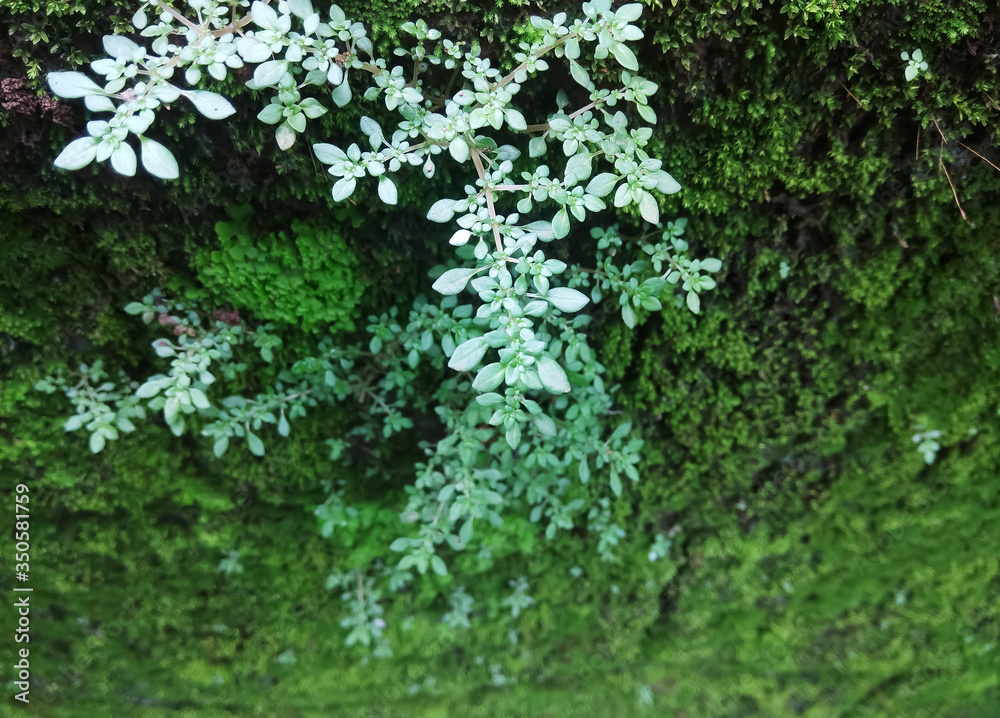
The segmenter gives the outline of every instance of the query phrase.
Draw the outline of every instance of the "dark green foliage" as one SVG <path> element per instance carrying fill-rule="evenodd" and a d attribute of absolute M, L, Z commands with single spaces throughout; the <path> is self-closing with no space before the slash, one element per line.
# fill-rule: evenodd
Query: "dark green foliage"
<path fill-rule="evenodd" d="M 997 9 L 988 2 L 723 2 L 652 3 L 642 66 L 659 85 L 656 148 L 685 190 L 662 204 L 666 216 L 685 216 L 695 253 L 724 258 L 720 286 L 696 317 L 669 307 L 634 334 L 613 317 L 599 326 L 602 358 L 640 420 L 649 451 L 640 482 L 612 512 L 630 532 L 616 562 L 603 563 L 585 529 L 546 543 L 533 524 L 511 517 L 492 541 L 492 561 L 464 555 L 448 577 L 398 596 L 386 617 L 396 656 L 364 665 L 342 647 L 341 602 L 323 588 L 331 568 L 350 570 L 375 554 L 388 535 L 415 452 L 404 446 L 378 483 L 364 480 L 364 457 L 331 463 L 324 442 L 349 428 L 352 410 L 313 418 L 261 460 L 240 449 L 216 461 L 195 437 L 172 438 L 164 427 L 149 426 L 93 459 L 81 439 L 61 433 L 64 402 L 28 390 L 50 364 L 93 359 L 129 369 L 147 360 L 149 335 L 120 309 L 155 286 L 198 278 L 190 257 L 218 251 L 212 228 L 230 205 L 250 202 L 266 220 L 253 235 L 277 237 L 310 205 L 318 227 L 331 228 L 329 188 L 303 146 L 279 155 L 247 95 L 228 129 L 178 115 L 174 134 L 191 159 L 168 190 L 102 173 L 67 176 L 50 169 L 51 159 L 84 119 L 75 109 L 66 128 L 6 109 L 0 149 L 0 368 L 0 477 L 31 484 L 35 520 L 33 583 L 43 601 L 32 640 L 39 715 L 222 715 L 489 716 L 640 716 L 635 688 L 650 685 L 658 716 L 994 716 L 1000 703 L 1000 564 L 1000 440 L 998 436 L 1000 174 L 957 142 L 997 162 Z M 426 197 L 414 182 L 401 188 L 399 214 L 386 214 L 367 192 L 356 197 L 363 227 L 339 233 L 359 263 L 337 290 L 366 315 L 428 290 L 426 274 L 446 238 L 424 220 Z M 417 12 L 441 29 L 475 39 L 486 17 L 488 49 L 517 42 L 517 24 L 537 8 L 516 3 L 376 2 L 343 5 L 388 44 L 399 19 Z M 325 540 L 309 510 L 326 499 L 325 480 L 344 481 L 361 515 Z M 109 4 L 99 27 L 72 24 L 85 16 L 45 16 L 56 54 L 97 46 L 91 33 L 111 29 Z M 454 581 L 476 598 L 476 630 L 457 636 L 439 622 Z M 20 25 L 40 22 L 42 11 L 5 3 L 16 15 L 12 49 L 56 66 Z M 528 578 L 536 604 L 512 622 L 499 605 L 509 577 Z M 360 105 L 324 117 L 323 140 L 356 139 Z M 918 424 L 945 432 L 937 461 L 928 467 L 911 440 Z M 264 321 L 274 308 L 249 294 L 234 299 L 218 274 L 217 297 Z M 930 74 L 907 84 L 898 53 L 921 48 Z M 679 526 L 670 557 L 650 564 L 646 556 L 655 535 Z M 220 559 L 238 550 L 244 574 L 217 573 Z M 522 105 L 538 116 L 552 110 L 550 92 Z M 22 77 L 21 56 L 0 58 L 5 74 Z M 498 688 L 491 665 L 519 682 Z M 291 647 L 296 665 L 275 663 Z M 949 178 L 970 221 L 961 220 Z M 304 339 L 289 327 L 286 347 Z M 547 14 L 570 6 L 545 2 Z"/>

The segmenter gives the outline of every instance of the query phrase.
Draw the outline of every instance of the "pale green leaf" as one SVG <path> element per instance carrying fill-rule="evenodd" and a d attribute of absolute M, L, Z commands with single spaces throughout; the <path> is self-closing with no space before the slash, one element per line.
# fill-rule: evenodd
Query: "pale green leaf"
<path fill-rule="evenodd" d="M 559 287 L 551 289 L 546 297 L 551 304 L 561 311 L 570 313 L 580 311 L 588 302 L 588 298 L 582 293 L 575 289 L 564 287 Z"/>
<path fill-rule="evenodd" d="M 395 183 L 384 175 L 379 178 L 378 189 L 378 195 L 383 202 L 388 205 L 395 205 L 397 202 L 397 189 Z"/>
<path fill-rule="evenodd" d="M 476 367 L 485 355 L 489 347 L 487 340 L 483 337 L 478 337 L 467 340 L 458 346 L 448 362 L 448 366 L 452 369 L 458 371 L 467 371 Z"/>
<path fill-rule="evenodd" d="M 555 394 L 561 394 L 569 392 L 571 388 L 565 370 L 553 359 L 547 355 L 542 354 L 536 362 L 538 371 L 539 378 L 545 389 Z"/>
<path fill-rule="evenodd" d="M 263 456 L 265 452 L 265 448 L 261 439 L 251 432 L 247 431 L 246 434 L 248 447 L 253 455 L 259 456 Z"/>
<path fill-rule="evenodd" d="M 77 170 L 87 165 L 95 159 L 97 148 L 100 143 L 98 139 L 91 137 L 85 137 L 72 141 L 59 155 L 53 164 L 57 167 L 68 170 Z"/>
<path fill-rule="evenodd" d="M 476 274 L 476 270 L 468 268 L 454 268 L 445 272 L 436 280 L 432 286 L 433 289 L 443 295 L 452 295 L 457 294 L 464 290 L 471 277 Z"/>
<path fill-rule="evenodd" d="M 235 109 L 229 101 L 216 93 L 197 90 L 199 91 L 189 91 L 182 94 L 194 105 L 197 111 L 208 119 L 219 120 L 230 116 L 235 113 Z"/>
<path fill-rule="evenodd" d="M 141 160 L 144 167 L 149 173 L 162 179 L 176 179 L 179 175 L 179 171 L 177 161 L 171 152 L 161 144 L 145 137 L 140 137 L 141 149 Z"/>
<path fill-rule="evenodd" d="M 105 95 L 104 90 L 88 77 L 80 72 L 52 72 L 47 77 L 47 81 L 54 94 L 60 97 L 70 99 L 83 97 L 93 94 Z"/>
<path fill-rule="evenodd" d="M 427 215 L 427 219 L 439 223 L 444 223 L 450 221 L 454 215 L 454 211 L 453 207 L 455 202 L 449 199 L 443 199 L 435 202 L 430 209 Z"/>

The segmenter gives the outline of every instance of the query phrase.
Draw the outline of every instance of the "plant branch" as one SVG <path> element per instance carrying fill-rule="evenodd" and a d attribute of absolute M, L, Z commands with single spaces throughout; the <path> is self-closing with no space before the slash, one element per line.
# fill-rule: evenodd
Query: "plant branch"
<path fill-rule="evenodd" d="M 472 159 L 479 176 L 483 181 L 488 210 L 492 221 L 491 224 L 496 246 L 498 252 L 503 253 L 503 247 L 499 229 L 496 223 L 496 213 L 493 195 L 493 192 L 488 182 L 481 158 L 481 152 L 479 148 L 475 146 L 470 146 Z"/>

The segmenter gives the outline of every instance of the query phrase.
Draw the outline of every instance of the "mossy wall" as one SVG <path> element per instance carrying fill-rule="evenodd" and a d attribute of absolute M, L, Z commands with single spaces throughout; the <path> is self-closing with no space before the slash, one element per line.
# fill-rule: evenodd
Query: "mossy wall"
<path fill-rule="evenodd" d="M 454 636 L 439 623 L 450 578 L 396 598 L 386 617 L 396 656 L 366 663 L 343 649 L 338 598 L 323 588 L 330 568 L 380 550 L 409 467 L 387 467 L 385 484 L 358 489 L 359 520 L 327 540 L 309 509 L 325 500 L 324 479 L 360 480 L 358 468 L 330 463 L 323 441 L 351 422 L 348 409 L 320 417 L 260 459 L 233 450 L 221 462 L 194 436 L 175 438 L 155 422 L 95 457 L 61 429 L 66 405 L 29 387 L 54 366 L 102 358 L 137 375 L 151 369 L 147 332 L 120 308 L 157 286 L 194 279 L 191 254 L 219 250 L 213 227 L 234 204 L 253 203 L 270 232 L 287 231 L 296 217 L 339 228 L 325 178 L 302 149 L 279 154 L 245 91 L 231 123 L 205 123 L 178 109 L 163 130 L 183 152 L 181 181 L 125 180 L 103 170 L 69 175 L 51 169 L 52 158 L 82 127 L 83 112 L 34 104 L 5 84 L 0 183 L 0 473 L 5 489 L 21 481 L 31 485 L 35 590 L 33 714 L 96 715 L 618 716 L 638 714 L 637 687 L 652 689 L 655 716 L 995 716 L 1000 710 L 1000 441 L 998 435 L 1000 173 L 974 153 L 998 162 L 1000 11 L 985 1 L 651 2 L 645 17 L 644 74 L 660 84 L 655 150 L 685 189 L 662 204 L 666 216 L 685 216 L 695 252 L 724 258 L 726 272 L 698 318 L 669 307 L 634 333 L 610 320 L 595 335 L 624 404 L 637 413 L 648 448 L 642 481 L 616 509 L 616 521 L 632 528 L 618 563 L 603 563 L 583 530 L 547 543 L 529 522 L 509 519 L 488 563 L 466 556 L 453 571 L 482 598 L 475 632 Z M 432 190 L 417 182 L 402 185 L 399 211 L 388 215 L 368 193 L 356 196 L 367 236 L 347 235 L 365 281 L 361 315 L 406 301 L 430 283 L 422 271 L 444 254 L 441 232 L 422 219 Z M 59 13 L 56 3 L 1 3 L 15 32 L 0 45 L 0 76 L 31 86 L 33 69 L 56 69 L 127 15 L 116 2 L 90 6 L 86 15 Z M 474 38 L 503 60 L 535 3 L 344 2 L 342 6 L 390 44 L 398 21 L 417 13 L 447 33 Z M 512 646 L 498 600 L 509 576 L 528 575 L 536 603 L 524 616 Z M 356 137 L 361 104 L 325 116 L 314 140 Z M 919 425 L 944 431 L 942 451 L 928 467 L 910 439 Z M 906 83 L 900 53 L 920 48 L 930 63 L 930 76 Z M 652 535 L 679 526 L 669 561 L 647 562 Z M 221 554 L 238 547 L 245 573 L 226 577 L 216 571 Z M 442 166 L 437 187 L 465 182 Z M 529 112 L 550 112 L 546 86 Z M 290 347 L 304 339 L 291 324 L 283 329 Z M 545 2 L 544 13 L 574 9 L 570 3 Z M 275 663 L 291 647 L 296 665 Z"/>

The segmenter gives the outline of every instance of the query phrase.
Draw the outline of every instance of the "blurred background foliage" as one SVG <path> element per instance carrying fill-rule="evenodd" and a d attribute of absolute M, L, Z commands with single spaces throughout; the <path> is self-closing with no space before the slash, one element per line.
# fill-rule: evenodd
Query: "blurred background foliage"
<path fill-rule="evenodd" d="M 62 434 L 65 401 L 30 390 L 52 368 L 100 358 L 137 376 L 152 373 L 151 333 L 121 309 L 156 286 L 202 285 L 217 307 L 277 323 L 288 347 L 309 346 L 307 332 L 292 319 L 301 306 L 337 329 L 428 290 L 427 270 L 448 253 L 444 234 L 423 219 L 428 197 L 422 183 L 404 183 L 392 214 L 362 191 L 351 209 L 335 206 L 304 142 L 282 154 L 255 116 L 259 101 L 235 84 L 220 89 L 238 98 L 239 114 L 226 123 L 205 123 L 178 106 L 163 131 L 187 158 L 179 182 L 121 178 L 106 170 L 55 171 L 51 160 L 81 129 L 85 113 L 39 94 L 41 73 L 86 61 L 132 11 L 120 0 L 75 3 L 1 0 L 0 76 L 0 473 L 5 491 L 22 481 L 32 488 L 32 701 L 28 715 L 501 716 L 912 716 L 987 717 L 1000 711 L 1000 444 L 997 413 L 1000 360 L 1000 174 L 976 153 L 998 164 L 1000 12 L 992 2 L 934 0 L 704 0 L 646 3 L 643 73 L 660 84 L 654 151 L 685 189 L 664 201 L 665 217 L 685 216 L 695 254 L 723 257 L 726 272 L 698 318 L 670 306 L 633 334 L 616 320 L 595 323 L 602 358 L 648 442 L 642 480 L 614 509 L 614 520 L 631 528 L 615 562 L 600 562 L 594 536 L 580 530 L 545 543 L 534 524 L 511 516 L 493 539 L 492 557 L 462 556 L 449 577 L 430 579 L 395 597 L 385 617 L 395 656 L 366 662 L 343 647 L 340 598 L 324 589 L 330 570 L 376 555 L 390 536 L 415 453 L 403 440 L 398 464 L 372 483 L 358 465 L 330 461 L 325 441 L 350 427 L 352 406 L 317 415 L 258 459 L 241 447 L 216 460 L 196 436 L 175 437 L 154 421 L 94 458 L 79 436 Z M 527 16 L 575 9 L 565 1 L 347 0 L 341 5 L 387 47 L 402 20 L 419 15 L 449 36 L 481 40 L 486 52 L 508 66 Z M 259 266 L 236 260 L 214 227 L 242 204 L 256 211 L 246 246 L 258 250 Z M 330 482 L 343 482 L 359 515 L 325 539 L 311 510 L 325 500 Z M 439 622 L 453 581 L 464 582 L 478 603 L 473 630 L 455 634 Z M 357 262 L 330 279 L 315 244 L 291 246 L 299 216 L 309 216 L 310 235 L 344 246 Z M 355 141 L 358 116 L 379 111 L 359 101 L 316 122 L 312 141 Z M 324 283 L 288 283 L 279 310 L 261 290 L 271 285 L 265 260 L 323 274 Z M 513 622 L 500 608 L 509 577 L 527 576 L 536 603 Z M 910 438 L 920 426 L 943 431 L 938 459 L 928 466 Z M 899 52 L 920 48 L 930 73 L 908 84 Z M 668 559 L 646 558 L 655 534 L 675 530 Z M 551 111 L 551 86 L 521 102 L 536 117 Z M 460 187 L 465 179 L 444 162 L 436 182 Z M 219 571 L 219 560 L 236 550 L 243 573 Z M 315 296 L 330 292 L 341 298 L 334 308 L 315 305 Z M 224 291 L 235 271 L 246 291 Z M 587 251 L 587 232 L 572 236 Z"/>

